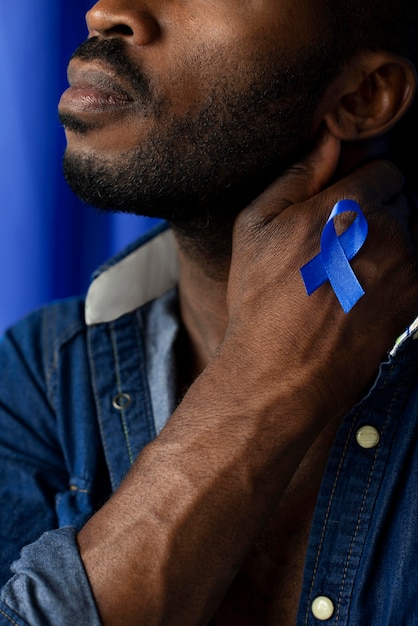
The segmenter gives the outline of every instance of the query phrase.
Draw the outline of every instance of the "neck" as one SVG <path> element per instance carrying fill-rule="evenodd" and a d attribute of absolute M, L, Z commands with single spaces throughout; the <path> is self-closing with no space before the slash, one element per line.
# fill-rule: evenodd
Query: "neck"
<path fill-rule="evenodd" d="M 386 158 L 388 154 L 388 143 L 386 137 L 379 137 L 357 142 L 344 143 L 341 148 L 340 160 L 335 174 L 334 179 L 338 179 L 342 178 L 373 159 Z"/>
<path fill-rule="evenodd" d="M 173 229 L 178 245 L 181 270 L 179 285 L 180 312 L 184 327 L 188 345 L 187 353 L 192 365 L 189 369 L 189 374 L 192 378 L 202 371 L 224 336 L 228 319 L 226 301 L 226 297 L 231 251 L 232 227 L 224 227 L 222 231 L 217 229 L 200 236 L 195 232 L 189 233 L 183 228 L 173 225 Z"/>
<path fill-rule="evenodd" d="M 218 222 L 214 213 L 210 220 L 182 223 L 173 223 L 172 228 L 178 244 L 181 273 L 179 284 L 180 313 L 185 331 L 179 349 L 183 363 L 182 371 L 187 371 L 187 380 L 183 381 L 183 387 L 202 371 L 224 337 L 228 322 L 227 301 L 227 286 L 231 257 L 233 224 L 235 216 L 222 215 Z M 382 143 L 374 141 L 345 144 L 341 154 L 341 160 L 335 178 L 343 177 L 368 160 L 378 157 L 382 152 Z"/>

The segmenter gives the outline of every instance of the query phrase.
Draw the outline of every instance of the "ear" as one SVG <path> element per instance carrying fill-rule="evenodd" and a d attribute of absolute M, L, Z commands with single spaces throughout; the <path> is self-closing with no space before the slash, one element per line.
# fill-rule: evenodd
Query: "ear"
<path fill-rule="evenodd" d="M 403 116 L 413 100 L 417 86 L 417 76 L 413 64 L 403 57 L 384 51 L 359 53 L 344 67 L 340 75 L 330 88 L 328 103 L 332 106 L 324 113 L 324 120 L 330 132 L 342 141 L 351 141 L 369 138 L 384 134 Z"/>

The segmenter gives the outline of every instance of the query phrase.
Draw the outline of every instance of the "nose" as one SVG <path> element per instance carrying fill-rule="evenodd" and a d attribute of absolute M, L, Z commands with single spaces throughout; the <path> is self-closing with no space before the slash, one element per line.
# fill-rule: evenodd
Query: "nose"
<path fill-rule="evenodd" d="M 143 46 L 148 45 L 154 41 L 158 36 L 159 32 L 159 27 L 155 17 L 143 7 L 139 8 L 140 2 L 129 0 L 100 0 L 86 13 L 86 20 L 90 38 L 96 36 L 104 38 L 119 37 L 123 38 L 134 44 Z"/>

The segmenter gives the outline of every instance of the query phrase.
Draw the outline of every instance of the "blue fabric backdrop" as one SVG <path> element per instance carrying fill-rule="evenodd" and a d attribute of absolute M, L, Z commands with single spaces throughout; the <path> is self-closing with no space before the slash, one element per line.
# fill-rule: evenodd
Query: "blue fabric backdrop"
<path fill-rule="evenodd" d="M 71 53 L 86 36 L 85 12 L 94 2 L 90 0 L 21 0 L 17 2 L 3 2 L 0 20 L 0 290 L 0 333 L 9 325 L 42 303 L 82 292 L 87 288 L 90 275 L 97 265 L 152 225 L 155 221 L 120 215 L 101 215 L 81 203 L 70 190 L 63 179 L 61 167 L 65 138 L 57 117 L 57 104 L 62 91 L 67 87 L 66 68 Z"/>

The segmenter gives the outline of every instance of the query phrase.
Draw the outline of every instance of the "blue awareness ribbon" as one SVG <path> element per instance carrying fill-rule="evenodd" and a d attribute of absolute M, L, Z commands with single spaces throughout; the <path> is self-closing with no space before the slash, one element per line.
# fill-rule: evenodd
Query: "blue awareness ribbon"
<path fill-rule="evenodd" d="M 300 269 L 307 293 L 310 295 L 328 279 L 346 315 L 356 303 L 365 293 L 354 273 L 349 262 L 358 252 L 366 240 L 368 229 L 367 221 L 358 203 L 353 200 L 348 199 L 337 202 L 333 208 L 321 236 L 321 250 L 318 254 Z M 355 219 L 345 231 L 338 237 L 334 224 L 334 217 L 345 212 L 352 212 L 356 213 Z"/>

